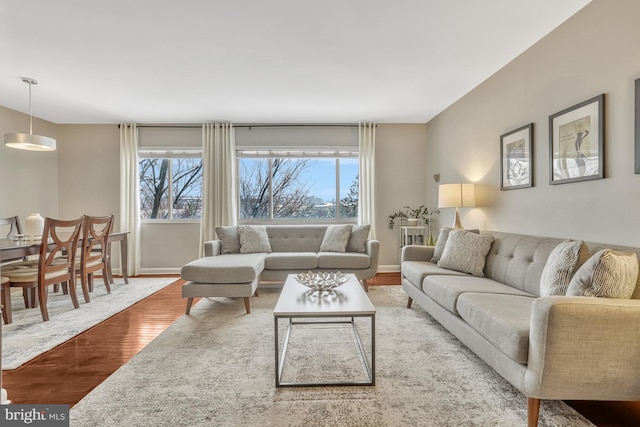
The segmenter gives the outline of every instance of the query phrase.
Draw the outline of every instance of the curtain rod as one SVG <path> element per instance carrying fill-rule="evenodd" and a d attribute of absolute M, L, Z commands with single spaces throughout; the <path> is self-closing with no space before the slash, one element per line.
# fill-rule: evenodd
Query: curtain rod
<path fill-rule="evenodd" d="M 277 124 L 243 124 L 233 125 L 233 128 L 272 127 L 357 127 L 360 125 L 356 123 L 332 124 Z M 151 124 L 147 125 L 142 124 L 136 126 L 139 128 L 200 128 L 203 126 L 201 125 L 186 124 L 182 125 L 173 125 L 169 124 L 163 125 L 162 124 L 152 125 Z M 117 124 L 118 128 L 120 128 L 121 124 Z M 377 124 L 374 125 L 377 127 Z"/>

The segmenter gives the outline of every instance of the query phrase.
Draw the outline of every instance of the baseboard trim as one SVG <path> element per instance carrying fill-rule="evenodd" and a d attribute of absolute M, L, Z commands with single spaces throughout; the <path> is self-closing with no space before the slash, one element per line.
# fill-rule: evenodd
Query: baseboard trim
<path fill-rule="evenodd" d="M 378 272 L 383 273 L 400 272 L 400 266 L 398 265 L 379 265 L 378 268 Z"/>

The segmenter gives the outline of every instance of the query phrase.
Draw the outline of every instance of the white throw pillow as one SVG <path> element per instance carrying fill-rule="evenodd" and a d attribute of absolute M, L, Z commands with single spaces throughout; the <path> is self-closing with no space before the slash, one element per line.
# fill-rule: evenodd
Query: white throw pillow
<path fill-rule="evenodd" d="M 637 255 L 632 252 L 621 252 L 610 249 L 602 249 L 589 258 L 578 270 L 571 280 L 566 295 L 628 299 L 633 294 L 638 276 L 639 268 Z"/>
<path fill-rule="evenodd" d="M 589 251 L 587 246 L 581 241 L 566 240 L 557 245 L 551 252 L 548 258 L 541 275 L 540 286 L 540 296 L 562 295 L 566 295 L 569 284 L 574 274 L 579 268 L 589 257 Z"/>
<path fill-rule="evenodd" d="M 450 231 L 455 229 L 449 227 L 443 227 L 440 231 L 434 249 L 433 258 L 429 261 L 436 264 L 440 259 L 442 255 L 448 239 Z M 469 230 L 462 230 L 465 231 L 474 233 L 479 234 L 479 229 L 471 229 Z"/>
<path fill-rule="evenodd" d="M 221 243 L 221 254 L 240 253 L 240 243 L 239 234 L 236 226 L 219 226 L 215 228 L 216 234 Z"/>
<path fill-rule="evenodd" d="M 320 249 L 321 252 L 346 252 L 348 242 L 351 235 L 352 225 L 331 225 L 327 227 Z"/>
<path fill-rule="evenodd" d="M 438 262 L 439 267 L 445 268 L 471 274 L 478 277 L 484 277 L 483 271 L 487 255 L 494 240 L 493 236 L 487 234 L 483 235 L 463 230 L 451 229 L 442 256 Z"/>
<path fill-rule="evenodd" d="M 268 236 L 266 230 L 266 226 L 260 226 L 241 225 L 237 226 L 240 240 L 240 253 L 271 253 L 271 248 Z"/>

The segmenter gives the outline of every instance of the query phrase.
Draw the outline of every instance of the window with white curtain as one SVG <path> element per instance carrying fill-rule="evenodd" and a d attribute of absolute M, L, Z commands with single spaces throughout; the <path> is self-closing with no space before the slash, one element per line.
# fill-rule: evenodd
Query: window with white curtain
<path fill-rule="evenodd" d="M 139 128 L 139 177 L 140 199 L 140 219 L 145 220 L 155 221 L 186 220 L 200 220 L 202 213 L 202 170 L 201 129 L 197 127 L 175 127 L 163 126 Z"/>
<path fill-rule="evenodd" d="M 236 126 L 235 139 L 238 161 L 238 208 L 240 222 L 303 220 L 309 222 L 353 222 L 357 221 L 358 195 L 358 130 L 355 126 L 299 125 Z"/>

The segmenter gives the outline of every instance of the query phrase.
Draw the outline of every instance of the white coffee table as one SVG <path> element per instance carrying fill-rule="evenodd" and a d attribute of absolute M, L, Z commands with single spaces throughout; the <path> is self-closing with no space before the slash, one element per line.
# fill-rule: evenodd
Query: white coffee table
<path fill-rule="evenodd" d="M 322 296 L 310 293 L 310 289 L 297 282 L 294 275 L 288 276 L 274 310 L 275 340 L 275 373 L 276 387 L 298 387 L 340 385 L 375 385 L 375 318 L 376 310 L 354 274 L 350 274 L 348 282 L 335 289 L 336 294 Z M 282 382 L 282 371 L 286 357 L 290 334 L 292 327 L 296 325 L 311 324 L 318 324 L 351 323 L 364 367 L 368 376 L 368 381 L 288 382 Z M 369 361 L 354 320 L 358 317 L 369 317 L 371 324 L 371 364 Z M 280 319 L 289 319 L 281 356 L 280 350 L 278 329 Z M 322 319 L 313 321 L 295 321 L 292 319 Z"/>

